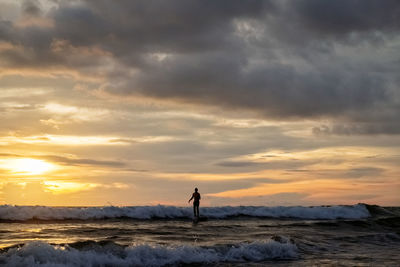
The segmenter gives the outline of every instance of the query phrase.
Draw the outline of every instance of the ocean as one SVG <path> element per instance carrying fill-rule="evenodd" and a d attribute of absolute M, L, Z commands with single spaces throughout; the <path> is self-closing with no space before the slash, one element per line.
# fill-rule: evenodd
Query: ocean
<path fill-rule="evenodd" d="M 0 205 L 0 266 L 271 266 L 400 266 L 400 207 L 382 207 L 373 205 L 359 204 L 347 206 L 281 207 L 245 206 L 235 207 L 200 207 L 201 220 L 197 223 L 192 222 L 192 209 L 188 207 L 163 206 L 103 207 L 66 207 L 22 206 Z"/>

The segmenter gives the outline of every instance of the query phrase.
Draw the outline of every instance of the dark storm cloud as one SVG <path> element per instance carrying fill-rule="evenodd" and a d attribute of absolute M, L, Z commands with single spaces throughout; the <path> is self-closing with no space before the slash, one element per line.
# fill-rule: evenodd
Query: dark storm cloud
<path fill-rule="evenodd" d="M 92 44 L 102 39 L 107 42 L 106 47 L 116 53 L 120 52 L 123 56 L 126 52 L 134 53 L 138 50 L 145 51 L 159 50 L 184 52 L 185 51 L 214 49 L 219 46 L 223 49 L 229 39 L 229 33 L 233 30 L 232 19 L 259 16 L 263 13 L 268 2 L 253 0 L 246 2 L 236 0 L 230 1 L 154 1 L 120 1 L 116 2 L 102 1 L 86 1 L 84 5 L 70 6 L 63 6 L 53 14 L 57 28 L 57 35 L 66 36 L 74 44 Z M 81 30 L 76 31 L 77 27 Z"/>
<path fill-rule="evenodd" d="M 311 73 L 304 74 L 298 73 L 291 67 L 280 64 L 275 64 L 271 66 L 261 66 L 260 69 L 243 70 L 244 66 L 240 66 L 239 59 L 218 55 L 198 55 L 185 59 L 168 62 L 152 69 L 153 76 L 143 72 L 128 84 L 137 88 L 141 93 L 164 98 L 168 97 L 196 103 L 205 103 L 230 107 L 246 108 L 258 111 L 267 116 L 286 117 L 314 117 L 324 115 L 337 115 L 349 110 L 364 110 L 376 103 L 387 101 L 385 81 L 381 77 L 358 72 L 349 73 L 345 70 L 316 70 Z M 130 88 L 125 91 L 132 91 Z"/>
<path fill-rule="evenodd" d="M 21 7 L 24 14 L 29 15 L 35 16 L 39 16 L 41 14 L 41 10 L 40 5 L 37 1 L 25 1 L 24 3 L 23 1 L 22 7 Z"/>
<path fill-rule="evenodd" d="M 399 16 L 400 12 L 400 6 L 398 1 L 394 0 L 385 1 L 373 0 L 341 0 L 331 1 L 309 0 L 300 0 L 292 3 L 301 22 L 307 27 L 312 29 L 316 32 L 323 34 L 347 34 L 353 32 L 358 32 L 375 30 L 380 31 L 389 31 L 393 30 L 398 31 L 400 26 Z"/>
<path fill-rule="evenodd" d="M 383 109 L 392 115 L 398 105 L 400 81 L 395 78 L 399 70 L 399 54 L 396 48 L 400 30 L 400 3 L 396 1 L 365 0 L 313 1 L 172 1 L 89 1 L 63 2 L 43 15 L 36 5 L 25 3 L 22 8 L 32 16 L 45 17 L 53 22 L 52 27 L 17 27 L 10 21 L 0 21 L 0 39 L 10 42 L 18 48 L 0 51 L 4 66 L 37 68 L 44 67 L 62 67 L 77 70 L 81 73 L 95 73 L 101 69 L 108 80 L 98 86 L 112 94 L 120 95 L 141 94 L 157 98 L 239 109 L 250 109 L 267 118 L 305 118 L 334 117 L 360 123 L 354 114 L 361 113 L 370 118 Z M 391 131 L 388 116 L 384 115 L 370 121 L 373 128 L 377 121 L 383 125 L 379 127 L 381 133 L 398 133 L 398 127 Z M 115 63 L 112 68 L 103 68 L 100 54 L 91 54 L 95 48 L 107 54 Z M 361 133 L 370 133 L 374 130 L 365 130 Z"/>

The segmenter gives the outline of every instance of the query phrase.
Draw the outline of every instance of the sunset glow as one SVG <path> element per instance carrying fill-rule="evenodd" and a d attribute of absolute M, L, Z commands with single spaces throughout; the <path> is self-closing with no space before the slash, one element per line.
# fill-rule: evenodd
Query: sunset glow
<path fill-rule="evenodd" d="M 311 205 L 369 203 L 381 205 L 400 205 L 400 92 L 399 67 L 400 35 L 395 22 L 386 22 L 391 19 L 375 13 L 377 25 L 365 21 L 369 18 L 362 10 L 352 15 L 334 12 L 314 2 L 255 1 L 252 5 L 243 0 L 230 4 L 193 2 L 162 4 L 132 1 L 20 1 L 4 0 L 0 5 L 0 204 L 71 205 L 147 205 L 160 204 L 186 205 L 186 196 L 198 186 L 207 205 Z M 353 7 L 344 9 L 351 13 L 356 11 Z"/>
<path fill-rule="evenodd" d="M 55 168 L 53 164 L 41 160 L 26 158 L 22 158 L 18 159 L 10 159 L 4 160 L 0 162 L 1 166 L 5 169 L 9 169 L 13 174 L 20 175 L 38 175 L 46 173 L 54 169 Z"/>

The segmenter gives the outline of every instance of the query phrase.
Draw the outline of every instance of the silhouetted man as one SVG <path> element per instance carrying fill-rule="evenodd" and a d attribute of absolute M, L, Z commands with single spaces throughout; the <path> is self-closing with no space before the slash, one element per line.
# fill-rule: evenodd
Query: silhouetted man
<path fill-rule="evenodd" d="M 194 199 L 193 204 L 194 216 L 195 218 L 199 218 L 199 206 L 201 197 L 199 192 L 198 194 L 198 188 L 195 188 L 195 192 L 193 193 L 191 198 L 190 198 L 188 202 L 190 203 L 191 200 Z"/>

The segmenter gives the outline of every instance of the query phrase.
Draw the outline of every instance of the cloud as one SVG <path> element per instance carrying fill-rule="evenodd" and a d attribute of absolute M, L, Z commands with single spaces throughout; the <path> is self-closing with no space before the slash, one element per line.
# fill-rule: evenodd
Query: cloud
<path fill-rule="evenodd" d="M 348 172 L 346 174 L 347 177 L 354 178 L 370 177 L 374 177 L 381 178 L 378 176 L 381 176 L 385 170 L 386 169 L 371 167 L 361 167 L 359 168 L 355 168 L 348 170 Z"/>
<path fill-rule="evenodd" d="M 19 29 L 14 22 L 5 20 L 0 22 L 0 39 L 9 43 L 14 47 L 0 52 L 3 66 L 53 70 L 60 69 L 74 71 L 82 76 L 98 77 L 95 88 L 122 97 L 129 95 L 145 95 L 153 98 L 233 109 L 251 110 L 260 116 L 277 119 L 310 118 L 328 118 L 358 123 L 357 112 L 370 117 L 383 109 L 387 112 L 370 123 L 381 122 L 378 132 L 399 133 L 390 129 L 390 115 L 396 110 L 400 97 L 397 89 L 400 83 L 396 76 L 400 69 L 397 50 L 399 39 L 400 24 L 397 19 L 400 15 L 399 1 L 356 0 L 322 3 L 318 1 L 229 1 L 168 1 L 119 1 L 115 3 L 88 0 L 77 2 L 61 2 L 53 8 L 43 12 L 38 5 L 27 2 L 20 8 L 30 15 L 53 21 L 53 27 L 46 27 L 36 24 Z M 368 134 L 375 131 L 366 130 L 360 132 Z"/>
<path fill-rule="evenodd" d="M 374 0 L 361 1 L 357 0 L 343 0 L 324 2 L 316 0 L 301 0 L 294 3 L 294 8 L 298 16 L 298 20 L 306 27 L 317 33 L 324 34 L 329 34 L 342 35 L 355 32 L 374 31 L 398 31 L 400 27 L 397 17 L 400 13 L 400 4 L 395 0 L 385 1 L 385 2 Z"/>
<path fill-rule="evenodd" d="M 41 9 L 38 2 L 36 1 L 26 1 L 22 3 L 22 9 L 24 14 L 27 14 L 33 16 L 39 16 L 41 13 Z"/>
<path fill-rule="evenodd" d="M 285 168 L 291 169 L 300 168 L 317 163 L 319 161 L 315 160 L 305 159 L 301 160 L 297 159 L 281 159 L 283 160 L 278 160 L 270 162 L 242 161 L 244 160 L 228 160 L 219 162 L 215 165 L 228 168 L 235 168 L 236 171 L 246 169 L 249 171 L 262 170 L 270 170 L 287 169 Z"/>
<path fill-rule="evenodd" d="M 125 163 L 120 161 L 115 161 L 99 160 L 80 158 L 71 158 L 59 156 L 51 155 L 47 155 L 43 156 L 35 156 L 34 158 L 44 159 L 45 160 L 70 166 L 80 166 L 85 165 L 96 166 L 117 167 L 121 167 L 125 166 Z"/>
<path fill-rule="evenodd" d="M 189 198 L 195 187 L 198 187 L 201 194 L 203 194 L 203 205 L 207 206 L 214 202 L 212 197 L 207 194 L 215 194 L 227 190 L 237 190 L 249 188 L 262 184 L 283 184 L 288 181 L 283 179 L 259 178 L 255 178 L 243 177 L 235 179 L 226 179 L 222 180 L 214 179 L 210 180 L 194 179 L 179 179 L 170 174 L 170 178 L 150 177 L 138 177 L 130 180 L 129 183 L 133 183 L 139 192 L 140 190 L 143 200 L 140 201 L 147 201 L 154 200 L 154 196 L 157 196 L 157 200 L 163 202 L 177 202 L 174 204 L 182 205 L 182 195 Z"/>
<path fill-rule="evenodd" d="M 68 157 L 53 155 L 27 155 L 7 153 L 0 153 L 0 157 L 3 158 L 31 158 L 44 160 L 55 163 L 72 166 L 78 166 L 87 165 L 96 166 L 117 167 L 121 167 L 125 166 L 125 163 L 120 161 L 116 161 L 98 160 L 83 158 L 76 158 Z"/>
<path fill-rule="evenodd" d="M 365 123 L 339 124 L 334 124 L 331 126 L 325 125 L 314 127 L 312 128 L 312 132 L 316 135 L 373 135 L 384 134 L 395 135 L 400 134 L 400 124 L 398 120 L 396 121 L 373 122 Z"/>
<path fill-rule="evenodd" d="M 218 166 L 229 167 L 245 167 L 257 165 L 259 163 L 248 161 L 225 161 L 217 163 Z"/>

